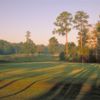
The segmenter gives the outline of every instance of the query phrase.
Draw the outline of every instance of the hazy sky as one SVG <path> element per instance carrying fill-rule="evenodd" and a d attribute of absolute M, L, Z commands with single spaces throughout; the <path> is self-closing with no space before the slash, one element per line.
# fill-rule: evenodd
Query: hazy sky
<path fill-rule="evenodd" d="M 72 13 L 74 15 L 76 11 L 80 10 L 84 10 L 86 12 L 90 15 L 90 20 L 89 20 L 92 24 L 96 23 L 99 18 L 98 19 L 98 15 L 100 15 L 100 0 L 0 0 L 0 39 L 2 39 L 13 42 L 18 42 L 25 41 L 25 35 L 27 30 L 29 30 L 31 33 L 31 38 L 35 43 L 40 44 L 48 44 L 48 41 L 51 36 L 55 36 L 51 34 L 54 27 L 54 25 L 53 24 L 57 16 L 63 11 L 68 11 Z M 73 41 L 76 42 L 77 32 L 73 31 L 72 30 L 69 34 L 69 41 Z M 60 43 L 64 43 L 65 41 L 65 37 L 59 36 L 56 35 Z"/>

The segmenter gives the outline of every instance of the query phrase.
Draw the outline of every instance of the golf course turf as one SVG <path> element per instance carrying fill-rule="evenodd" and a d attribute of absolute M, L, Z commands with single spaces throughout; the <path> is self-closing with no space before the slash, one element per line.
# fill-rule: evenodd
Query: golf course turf
<path fill-rule="evenodd" d="M 0 100 L 100 100 L 100 64 L 87 64 L 75 63 L 57 62 L 26 62 L 24 63 L 5 63 L 0 64 Z"/>

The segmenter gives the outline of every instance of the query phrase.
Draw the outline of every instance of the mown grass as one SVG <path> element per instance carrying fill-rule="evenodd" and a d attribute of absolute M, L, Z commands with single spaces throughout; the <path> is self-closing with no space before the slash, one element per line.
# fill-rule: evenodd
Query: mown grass
<path fill-rule="evenodd" d="M 75 63 L 57 62 L 25 62 L 23 63 L 6 63 L 0 64 L 0 100 L 27 100 L 25 99 L 30 100 L 83 100 L 84 97 L 86 100 L 85 95 L 92 90 L 92 86 L 99 87 L 100 85 L 100 78 L 99 80 L 100 74 L 100 65 L 98 64 L 85 64 Z M 98 89 L 95 91 L 100 92 Z"/>
<path fill-rule="evenodd" d="M 49 54 L 36 54 L 38 55 L 32 54 L 27 55 L 29 54 L 13 54 L 11 55 L 0 55 L 0 63 L 6 63 L 10 62 L 8 63 L 13 62 L 38 62 L 51 61 L 59 61 L 59 57 L 58 56 L 54 56 Z"/>

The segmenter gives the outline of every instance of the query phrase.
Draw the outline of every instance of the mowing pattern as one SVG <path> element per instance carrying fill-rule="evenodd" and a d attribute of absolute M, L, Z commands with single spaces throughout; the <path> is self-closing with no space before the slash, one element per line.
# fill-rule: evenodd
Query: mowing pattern
<path fill-rule="evenodd" d="M 15 64 L 4 64 L 0 65 L 0 100 L 100 100 L 100 81 L 99 77 L 100 71 L 100 65 L 98 64 L 86 64 L 60 63 L 55 62 L 41 63 L 37 63 L 33 62 L 35 63 L 28 63 L 17 65 L 17 63 Z"/>

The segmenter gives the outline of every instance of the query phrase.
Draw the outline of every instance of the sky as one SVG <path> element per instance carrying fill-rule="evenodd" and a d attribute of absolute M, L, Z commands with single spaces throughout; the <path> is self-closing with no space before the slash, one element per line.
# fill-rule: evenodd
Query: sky
<path fill-rule="evenodd" d="M 65 37 L 63 36 L 53 35 L 52 32 L 55 27 L 54 24 L 55 21 L 57 16 L 62 12 L 65 11 L 67 11 L 73 14 L 74 15 L 76 11 L 78 11 L 82 10 L 86 12 L 90 15 L 89 21 L 91 24 L 95 24 L 99 19 L 100 11 L 100 0 L 0 0 L 0 39 L 6 40 L 12 42 L 21 42 L 25 41 L 25 37 L 26 31 L 30 31 L 31 33 L 31 39 L 37 44 L 43 44 L 47 45 L 50 38 L 54 36 L 57 38 L 60 43 L 65 43 Z M 77 33 L 73 28 L 72 30 L 69 34 L 68 38 L 71 43 L 71 41 L 77 43 Z"/>

